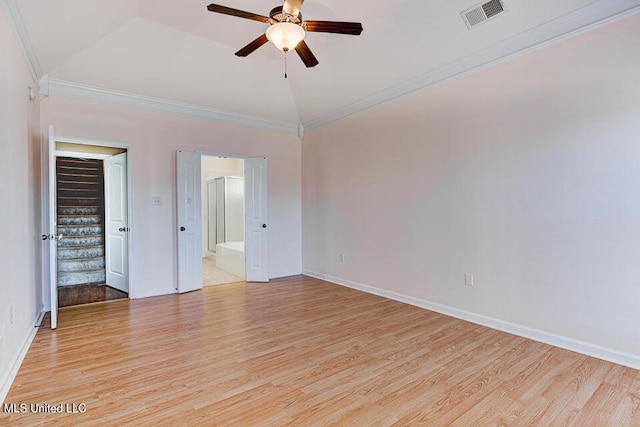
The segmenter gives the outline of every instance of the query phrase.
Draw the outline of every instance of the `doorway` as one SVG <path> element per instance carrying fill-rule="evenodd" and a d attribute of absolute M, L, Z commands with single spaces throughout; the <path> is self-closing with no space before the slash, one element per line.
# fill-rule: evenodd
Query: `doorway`
<path fill-rule="evenodd" d="M 244 219 L 245 209 L 244 176 L 244 159 L 202 155 L 201 160 L 202 227 L 202 282 L 203 286 L 209 286 L 244 281 L 246 277 L 245 266 L 245 238 Z"/>
<path fill-rule="evenodd" d="M 55 142 L 56 208 L 55 212 L 56 234 L 62 237 L 56 240 L 56 282 L 58 307 L 63 307 L 125 298 L 129 297 L 126 235 L 128 231 L 127 186 L 127 148 L 122 148 L 60 142 Z"/>
<path fill-rule="evenodd" d="M 246 157 L 231 155 L 183 151 L 179 150 L 176 154 L 177 264 L 178 279 L 176 285 L 177 293 L 183 293 L 201 289 L 203 285 L 203 256 L 208 247 L 203 238 L 204 229 L 203 224 L 203 196 L 202 171 L 202 156 L 209 156 L 224 158 L 241 159 L 244 164 L 244 219 L 244 242 L 236 241 L 236 249 L 241 245 L 244 253 L 244 264 L 245 280 L 252 282 L 269 282 L 268 229 L 267 219 L 268 215 L 267 162 L 266 157 Z M 221 248 L 216 241 L 216 267 L 220 267 Z"/>

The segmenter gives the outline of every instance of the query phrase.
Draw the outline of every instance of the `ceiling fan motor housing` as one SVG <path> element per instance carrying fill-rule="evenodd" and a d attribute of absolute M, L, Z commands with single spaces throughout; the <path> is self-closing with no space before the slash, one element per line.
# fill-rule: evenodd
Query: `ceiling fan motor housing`
<path fill-rule="evenodd" d="M 279 22 L 288 22 L 296 24 L 302 24 L 302 14 L 300 13 L 296 16 L 288 14 L 283 11 L 283 6 L 277 6 L 271 10 L 269 15 L 272 20 Z"/>

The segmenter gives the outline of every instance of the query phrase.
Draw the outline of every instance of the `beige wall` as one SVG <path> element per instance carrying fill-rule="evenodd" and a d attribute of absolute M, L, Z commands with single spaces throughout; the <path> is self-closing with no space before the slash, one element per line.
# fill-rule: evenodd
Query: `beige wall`
<path fill-rule="evenodd" d="M 43 130 L 51 123 L 58 135 L 131 143 L 130 155 L 133 160 L 134 217 L 130 224 L 133 243 L 134 259 L 130 274 L 134 283 L 134 298 L 175 292 L 177 279 L 177 260 L 175 183 L 176 151 L 207 151 L 266 157 L 268 161 L 269 231 L 269 270 L 271 278 L 301 273 L 301 144 L 299 138 L 293 136 L 156 113 L 134 110 L 108 105 L 51 97 L 42 102 L 41 121 Z M 162 196 L 163 206 L 151 206 L 152 196 Z"/>
<path fill-rule="evenodd" d="M 315 275 L 403 299 L 469 319 L 640 367 L 640 259 L 640 14 L 440 85 L 387 105 L 359 114 L 305 136 L 303 143 L 303 268 Z M 475 287 L 463 284 L 463 273 L 474 273 Z M 345 253 L 345 262 L 338 262 L 338 254 Z"/>
<path fill-rule="evenodd" d="M 33 332 L 36 319 L 41 310 L 42 297 L 40 255 L 42 243 L 41 239 L 40 194 L 41 183 L 40 166 L 39 101 L 30 102 L 28 88 L 37 86 L 32 79 L 17 43 L 8 25 L 2 8 L 0 9 L 0 145 L 2 152 L 0 159 L 0 218 L 2 241 L 0 248 L 0 271 L 2 275 L 0 286 L 0 403 L 8 389 L 11 370 L 15 365 L 25 342 Z"/>

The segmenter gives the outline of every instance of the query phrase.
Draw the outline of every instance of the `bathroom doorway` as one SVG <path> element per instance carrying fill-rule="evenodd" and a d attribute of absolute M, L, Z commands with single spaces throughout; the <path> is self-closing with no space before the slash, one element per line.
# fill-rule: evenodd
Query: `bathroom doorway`
<path fill-rule="evenodd" d="M 202 222 L 202 272 L 203 286 L 208 286 L 245 281 L 245 204 L 244 159 L 202 155 L 201 160 Z"/>

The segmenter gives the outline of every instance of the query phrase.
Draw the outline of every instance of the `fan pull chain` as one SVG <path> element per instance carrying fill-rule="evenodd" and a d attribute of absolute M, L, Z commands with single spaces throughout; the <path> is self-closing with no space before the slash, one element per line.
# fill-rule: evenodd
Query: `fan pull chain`
<path fill-rule="evenodd" d="M 284 78 L 287 79 L 287 54 L 288 50 L 285 50 L 285 69 Z"/>

